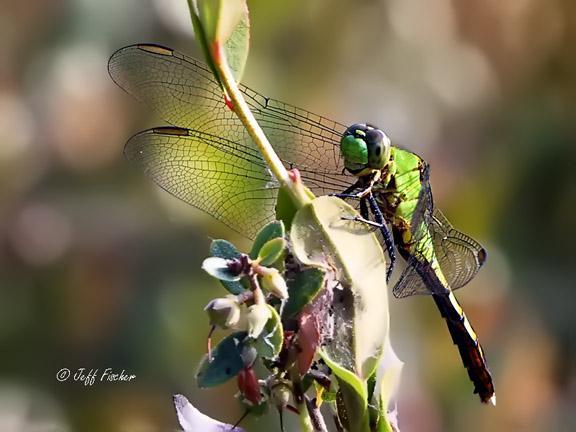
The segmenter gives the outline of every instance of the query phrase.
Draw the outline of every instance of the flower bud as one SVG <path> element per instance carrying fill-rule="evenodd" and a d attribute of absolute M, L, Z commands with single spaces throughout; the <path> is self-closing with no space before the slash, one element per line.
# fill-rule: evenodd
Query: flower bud
<path fill-rule="evenodd" d="M 271 312 L 268 305 L 265 303 L 260 304 L 255 304 L 249 307 L 247 312 L 248 332 L 248 336 L 255 339 L 262 333 L 267 322 L 271 316 Z"/>
<path fill-rule="evenodd" d="M 237 376 L 238 387 L 245 401 L 248 401 L 252 405 L 258 405 L 261 400 L 261 396 L 260 385 L 253 368 L 251 367 L 245 367 L 240 370 Z"/>
<path fill-rule="evenodd" d="M 288 288 L 286 282 L 283 277 L 277 269 L 273 268 L 267 268 L 263 267 L 260 272 L 261 276 L 262 287 L 269 292 L 279 299 L 284 300 L 288 298 Z"/>
<path fill-rule="evenodd" d="M 288 405 L 290 398 L 292 392 L 290 386 L 285 382 L 279 380 L 271 384 L 270 393 L 272 402 L 280 409 L 284 409 Z"/>
<path fill-rule="evenodd" d="M 214 299 L 207 304 L 204 309 L 208 314 L 211 324 L 224 329 L 233 328 L 238 325 L 241 315 L 240 305 L 237 300 L 236 296 L 230 295 L 226 297 Z"/>

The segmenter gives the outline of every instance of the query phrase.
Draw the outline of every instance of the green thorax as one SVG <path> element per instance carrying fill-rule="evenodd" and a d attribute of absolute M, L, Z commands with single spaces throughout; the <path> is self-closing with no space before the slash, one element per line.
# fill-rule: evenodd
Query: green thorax
<path fill-rule="evenodd" d="M 388 165 L 384 168 L 381 181 L 375 186 L 374 191 L 387 217 L 398 228 L 408 228 L 417 205 L 422 185 L 422 172 L 425 166 L 425 162 L 417 155 L 409 151 L 401 149 L 397 147 L 392 147 L 390 158 Z"/>
<path fill-rule="evenodd" d="M 419 156 L 411 152 L 392 146 L 390 160 L 387 166 L 382 170 L 382 179 L 374 188 L 375 195 L 387 219 L 392 224 L 394 232 L 394 239 L 400 253 L 405 257 L 413 254 L 415 247 L 420 250 L 420 257 L 425 258 L 439 278 L 441 283 L 446 284 L 445 279 L 441 272 L 439 265 L 432 243 L 431 234 L 422 220 L 422 225 L 414 230 L 410 225 L 417 207 L 423 185 L 423 174 L 427 165 Z M 413 236 L 414 231 L 418 233 L 417 244 Z"/>

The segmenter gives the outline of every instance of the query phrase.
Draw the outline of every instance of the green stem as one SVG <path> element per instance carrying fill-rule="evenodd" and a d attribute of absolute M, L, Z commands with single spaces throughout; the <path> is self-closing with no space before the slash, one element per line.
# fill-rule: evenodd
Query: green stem
<path fill-rule="evenodd" d="M 300 414 L 299 415 L 301 427 L 301 431 L 308 432 L 314 432 L 314 427 L 311 420 L 305 403 L 301 403 L 303 404 L 298 404 L 297 408 L 298 408 Z"/>
<path fill-rule="evenodd" d="M 236 114 L 243 124 L 252 139 L 257 146 L 271 171 L 278 181 L 289 193 L 296 207 L 299 208 L 311 201 L 310 196 L 298 182 L 293 181 L 283 164 L 271 145 L 257 121 L 253 115 L 244 99 L 226 59 L 224 51 L 219 42 L 214 42 L 212 53 L 212 58 L 221 81 L 232 103 L 233 109 Z"/>

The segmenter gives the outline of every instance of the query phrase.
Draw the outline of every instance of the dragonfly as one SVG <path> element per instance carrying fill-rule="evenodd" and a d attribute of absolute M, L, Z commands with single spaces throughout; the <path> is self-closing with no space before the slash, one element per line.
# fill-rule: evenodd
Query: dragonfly
<path fill-rule="evenodd" d="M 475 240 L 455 229 L 433 202 L 429 176 L 429 165 L 418 155 L 393 144 L 382 130 L 370 124 L 360 123 L 349 126 L 280 101 L 265 97 L 240 83 L 239 88 L 256 119 L 287 168 L 297 168 L 305 184 L 316 195 L 334 195 L 355 201 L 360 214 L 356 220 L 376 226 L 380 230 L 382 242 L 390 258 L 389 276 L 394 266 L 397 251 L 407 264 L 393 290 L 393 295 L 398 298 L 424 294 L 432 297 L 446 323 L 473 385 L 482 402 L 496 403 L 494 384 L 478 337 L 453 292 L 472 280 L 487 258 L 486 250 Z M 156 112 L 169 126 L 151 128 L 132 136 L 125 145 L 125 157 L 140 167 L 159 186 L 174 196 L 202 210 L 247 237 L 252 238 L 261 226 L 275 218 L 275 205 L 279 186 L 241 122 L 225 102 L 221 87 L 206 64 L 172 49 L 154 44 L 138 44 L 121 48 L 111 56 L 108 66 L 109 74 L 117 85 Z"/>

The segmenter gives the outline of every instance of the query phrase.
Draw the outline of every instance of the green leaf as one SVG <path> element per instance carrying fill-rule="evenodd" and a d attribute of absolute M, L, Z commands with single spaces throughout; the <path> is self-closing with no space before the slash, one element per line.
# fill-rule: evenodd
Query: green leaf
<path fill-rule="evenodd" d="M 224 44 L 224 48 L 229 65 L 237 82 L 240 82 L 243 75 L 249 52 L 250 28 L 250 20 L 247 5 L 243 1 L 244 5 L 240 20 L 238 21 L 231 34 Z"/>
<path fill-rule="evenodd" d="M 260 265 L 265 266 L 269 266 L 275 263 L 283 254 L 286 244 L 284 238 L 275 238 L 265 243 L 259 251 L 258 258 Z"/>
<path fill-rule="evenodd" d="M 337 363 L 333 362 L 330 357 L 322 349 L 319 354 L 337 378 L 340 392 L 341 391 L 347 415 L 347 430 L 350 432 L 370 432 L 369 424 L 368 401 L 368 395 L 365 383 L 350 371 L 342 367 Z"/>
<path fill-rule="evenodd" d="M 210 253 L 213 257 L 217 257 L 227 259 L 235 259 L 240 258 L 241 254 L 236 248 L 233 244 L 225 240 L 217 239 L 212 241 L 210 248 Z M 232 294 L 237 295 L 246 290 L 243 284 L 239 281 L 235 281 L 219 280 L 224 287 L 224 288 Z"/>
<path fill-rule="evenodd" d="M 222 239 L 216 239 L 211 242 L 210 253 L 212 256 L 227 259 L 235 259 L 240 258 L 241 254 L 232 243 Z"/>
<path fill-rule="evenodd" d="M 290 230 L 293 219 L 298 209 L 298 208 L 294 203 L 289 193 L 284 186 L 279 188 L 276 204 L 276 219 L 282 221 L 287 230 Z"/>
<path fill-rule="evenodd" d="M 262 228 L 257 234 L 252 247 L 250 254 L 249 254 L 252 259 L 256 259 L 258 257 L 260 250 L 264 244 L 271 240 L 279 237 L 284 238 L 285 234 L 284 224 L 280 221 L 273 221 Z"/>
<path fill-rule="evenodd" d="M 324 286 L 326 273 L 323 269 L 311 267 L 297 273 L 294 279 L 289 279 L 287 283 L 288 287 L 289 297 L 283 312 L 284 317 L 291 318 L 301 311 L 303 307 L 310 303 L 316 296 Z"/>
<path fill-rule="evenodd" d="M 198 385 L 201 388 L 213 387 L 221 384 L 233 377 L 244 367 L 244 363 L 241 357 L 242 350 L 247 333 L 245 332 L 238 332 L 230 335 L 223 339 L 212 351 L 212 361 L 208 361 L 207 355 L 202 361 L 196 376 Z"/>
<path fill-rule="evenodd" d="M 250 25 L 248 8 L 245 0 L 188 0 L 190 10 L 195 33 L 213 72 L 220 82 L 212 60 L 212 48 L 217 44 L 222 45 L 227 61 L 238 83 L 241 79 L 248 55 L 249 45 L 249 33 Z"/>
<path fill-rule="evenodd" d="M 305 265 L 335 268 L 338 279 L 339 289 L 334 288 L 333 316 L 336 336 L 323 349 L 332 362 L 353 373 L 361 380 L 366 380 L 375 370 L 385 344 L 388 338 L 389 324 L 386 278 L 386 261 L 380 245 L 371 227 L 358 222 L 342 219 L 358 214 L 353 208 L 341 200 L 334 197 L 320 197 L 298 211 L 293 221 L 290 236 L 295 257 Z"/>
<path fill-rule="evenodd" d="M 402 370 L 404 364 L 397 356 L 388 341 L 384 349 L 384 352 L 377 369 L 373 399 L 374 405 L 378 407 L 379 413 L 377 430 L 380 432 L 391 432 L 395 430 L 390 423 L 387 415 L 390 402 L 397 390 L 399 383 Z"/>
<path fill-rule="evenodd" d="M 208 36 L 204 25 L 200 17 L 196 0 L 188 0 L 188 4 L 191 16 L 194 32 L 198 43 L 203 51 L 205 60 L 222 89 L 224 89 L 212 58 Z"/>
<path fill-rule="evenodd" d="M 282 323 L 276 309 L 269 305 L 266 305 L 270 308 L 271 316 L 265 326 L 263 331 L 256 340 L 255 347 L 258 351 L 259 355 L 267 359 L 275 359 L 279 354 L 283 344 L 283 328 Z"/>

